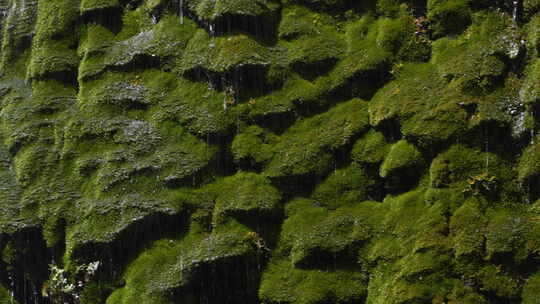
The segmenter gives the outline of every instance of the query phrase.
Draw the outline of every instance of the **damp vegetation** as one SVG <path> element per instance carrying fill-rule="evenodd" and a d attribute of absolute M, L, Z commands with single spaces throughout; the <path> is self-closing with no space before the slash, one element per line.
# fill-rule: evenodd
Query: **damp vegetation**
<path fill-rule="evenodd" d="M 540 291 L 540 0 L 0 0 L 0 304 L 221 304 L 237 303 L 291 304 L 352 303 L 383 304 L 537 304 Z"/>

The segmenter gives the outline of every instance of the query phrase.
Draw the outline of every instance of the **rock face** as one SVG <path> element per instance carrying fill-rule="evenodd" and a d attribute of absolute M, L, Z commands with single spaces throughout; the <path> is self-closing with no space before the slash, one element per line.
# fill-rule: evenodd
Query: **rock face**
<path fill-rule="evenodd" d="M 438 304 L 538 303 L 540 295 L 540 0 L 467 0 L 0 0 L 0 303 L 149 304 L 200 303 L 299 303 Z"/>

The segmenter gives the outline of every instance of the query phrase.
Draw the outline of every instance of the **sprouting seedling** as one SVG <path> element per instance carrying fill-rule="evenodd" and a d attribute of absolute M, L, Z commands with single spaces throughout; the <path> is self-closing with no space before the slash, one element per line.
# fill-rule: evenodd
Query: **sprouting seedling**
<path fill-rule="evenodd" d="M 248 232 L 246 236 L 248 240 L 250 240 L 257 249 L 259 251 L 270 251 L 270 250 L 266 245 L 265 241 L 264 240 L 257 232 L 251 231 L 252 232 Z"/>
<path fill-rule="evenodd" d="M 488 192 L 494 190 L 497 181 L 496 177 L 485 172 L 471 177 L 467 181 L 467 185 L 463 192 L 466 193 L 472 193 L 473 195 L 477 195 L 483 192 Z"/>

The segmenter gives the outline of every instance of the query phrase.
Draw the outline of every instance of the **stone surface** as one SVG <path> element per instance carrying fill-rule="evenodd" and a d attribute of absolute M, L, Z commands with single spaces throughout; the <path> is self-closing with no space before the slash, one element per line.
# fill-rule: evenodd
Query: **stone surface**
<path fill-rule="evenodd" d="M 540 4 L 539 0 L 507 1 L 467 0 L 114 0 L 0 0 L 0 303 L 68 303 L 72 304 L 281 303 L 315 304 L 328 303 L 407 304 L 537 303 L 540 292 L 540 113 Z"/>

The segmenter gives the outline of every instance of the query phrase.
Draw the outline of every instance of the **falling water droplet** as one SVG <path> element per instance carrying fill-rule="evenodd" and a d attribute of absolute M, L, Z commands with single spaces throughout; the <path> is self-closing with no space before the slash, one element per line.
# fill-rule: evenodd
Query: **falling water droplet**
<path fill-rule="evenodd" d="M 179 8 L 180 22 L 182 24 L 184 23 L 184 19 L 183 4 L 183 0 L 180 0 Z"/>

